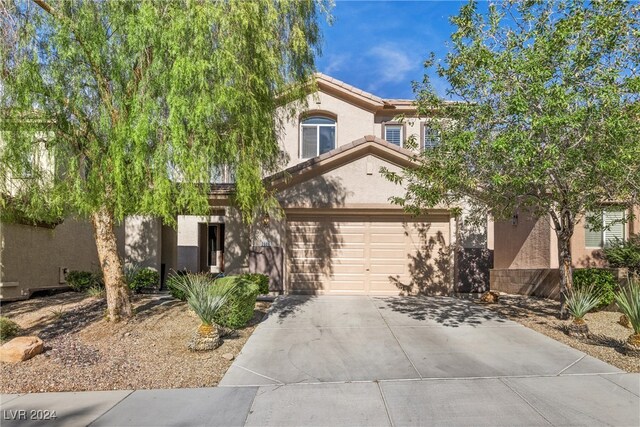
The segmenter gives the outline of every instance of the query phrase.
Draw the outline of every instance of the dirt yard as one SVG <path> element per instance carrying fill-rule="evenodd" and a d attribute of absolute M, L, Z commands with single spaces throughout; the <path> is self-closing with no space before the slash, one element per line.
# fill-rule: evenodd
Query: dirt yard
<path fill-rule="evenodd" d="M 104 299 L 91 298 L 79 293 L 66 292 L 59 294 L 34 298 L 29 300 L 3 304 L 0 308 L 1 313 L 18 323 L 22 329 L 21 335 L 37 335 L 45 342 L 45 352 L 29 360 L 16 364 L 0 363 L 0 392 L 4 393 L 165 388 L 205 387 L 216 386 L 231 364 L 230 355 L 237 356 L 254 329 L 264 316 L 269 304 L 259 302 L 249 325 L 224 339 L 222 346 L 212 352 L 193 353 L 187 349 L 187 344 L 200 322 L 184 303 L 166 295 L 136 295 L 133 300 L 136 314 L 130 321 L 113 324 L 103 319 L 106 306 Z"/>
<path fill-rule="evenodd" d="M 494 304 L 482 304 L 486 308 L 497 312 L 529 328 L 541 333 L 628 372 L 640 372 L 640 357 L 626 354 L 624 348 L 625 340 L 634 332 L 618 323 L 621 313 L 602 311 L 590 313 L 584 317 L 590 331 L 590 337 L 586 339 L 581 339 L 568 336 L 565 331 L 570 321 L 563 321 L 558 319 L 559 302 L 541 298 L 502 294 L 498 303 Z"/>

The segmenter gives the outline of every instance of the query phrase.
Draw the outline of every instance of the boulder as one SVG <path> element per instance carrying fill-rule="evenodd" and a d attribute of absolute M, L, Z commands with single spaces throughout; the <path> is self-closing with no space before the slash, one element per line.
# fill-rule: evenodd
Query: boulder
<path fill-rule="evenodd" d="M 497 303 L 499 299 L 500 295 L 498 292 L 492 291 L 486 291 L 480 298 L 480 302 L 485 303 Z"/>
<path fill-rule="evenodd" d="M 626 328 L 631 328 L 631 324 L 629 318 L 624 314 L 623 314 L 620 316 L 619 323 L 620 324 Z"/>
<path fill-rule="evenodd" d="M 43 352 L 44 345 L 42 340 L 35 336 L 29 336 L 25 337 L 17 337 L 7 342 L 0 347 L 0 362 L 15 363 L 27 360 Z"/>

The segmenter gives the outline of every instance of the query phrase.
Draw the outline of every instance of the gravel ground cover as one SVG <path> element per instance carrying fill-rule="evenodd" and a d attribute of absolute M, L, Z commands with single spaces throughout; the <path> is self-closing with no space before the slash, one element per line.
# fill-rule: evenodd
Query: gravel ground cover
<path fill-rule="evenodd" d="M 224 338 L 222 346 L 211 352 L 196 353 L 187 350 L 187 344 L 200 322 L 184 303 L 164 294 L 133 296 L 136 314 L 131 320 L 114 324 L 104 320 L 105 300 L 70 292 L 1 305 L 0 312 L 20 324 L 22 331 L 20 335 L 37 335 L 45 342 L 45 352 L 29 360 L 16 364 L 0 363 L 0 392 L 5 393 L 165 388 L 209 387 L 216 386 L 268 309 L 269 303 L 257 302 L 253 320 L 247 326 Z"/>
<path fill-rule="evenodd" d="M 627 328 L 618 323 L 621 313 L 617 312 L 603 311 L 593 312 L 586 315 L 585 319 L 590 331 L 589 338 L 576 338 L 568 336 L 565 332 L 570 321 L 558 319 L 559 302 L 542 298 L 502 294 L 497 304 L 482 304 L 486 308 L 497 312 L 527 327 L 561 342 L 628 372 L 640 372 L 640 357 L 636 354 L 628 354 L 625 350 L 625 342 L 632 333 L 632 329 Z"/>

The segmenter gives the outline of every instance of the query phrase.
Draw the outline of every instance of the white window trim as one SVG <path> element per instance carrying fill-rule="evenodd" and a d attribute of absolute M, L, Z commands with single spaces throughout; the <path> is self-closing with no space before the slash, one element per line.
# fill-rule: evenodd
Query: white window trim
<path fill-rule="evenodd" d="M 387 139 L 387 128 L 390 127 L 396 127 L 400 129 L 400 142 L 399 146 L 400 148 L 404 148 L 404 125 L 400 123 L 387 123 L 389 124 L 384 124 L 384 139 L 388 142 L 392 144 L 394 144 Z"/>
<path fill-rule="evenodd" d="M 300 121 L 299 142 L 299 159 L 309 159 L 313 157 L 303 157 L 303 152 L 302 148 L 303 140 L 303 129 L 306 127 L 317 127 L 316 134 L 316 154 L 314 157 L 316 157 L 320 155 L 319 151 L 320 147 L 320 127 L 331 127 L 335 129 L 334 146 L 332 149 L 333 150 L 337 148 L 337 140 L 338 136 L 337 127 L 337 120 L 330 117 L 318 116 L 311 116 Z M 334 124 L 303 124 L 302 121 L 314 117 L 321 117 L 329 119 L 334 120 Z"/>
<path fill-rule="evenodd" d="M 586 241 L 586 235 L 588 224 L 585 218 L 585 224 L 584 228 L 585 232 L 585 249 L 602 249 L 606 248 L 607 237 L 606 234 L 609 230 L 605 229 L 599 230 L 599 233 L 601 233 L 601 246 L 587 246 Z M 606 214 L 607 210 L 603 209 L 600 215 L 600 225 L 604 227 L 606 219 Z M 621 223 L 623 227 L 623 231 L 622 240 L 626 242 L 627 236 L 627 222 L 625 221 Z M 622 209 L 620 210 L 614 210 L 617 212 L 622 212 L 626 219 L 627 214 L 626 210 Z"/>

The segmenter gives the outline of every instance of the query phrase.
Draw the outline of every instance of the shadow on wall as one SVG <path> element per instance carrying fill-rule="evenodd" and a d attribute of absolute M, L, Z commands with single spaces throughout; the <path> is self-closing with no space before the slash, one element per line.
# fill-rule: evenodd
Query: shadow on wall
<path fill-rule="evenodd" d="M 402 295 L 413 295 L 417 294 L 430 295 L 449 295 L 453 293 L 451 282 L 451 248 L 446 243 L 443 233 L 439 231 L 429 236 L 430 223 L 405 223 L 405 235 L 417 236 L 418 242 L 414 240 L 415 252 L 407 255 L 408 261 L 407 267 L 409 273 L 408 277 L 397 275 L 389 277 L 390 282 L 400 290 Z"/>
<path fill-rule="evenodd" d="M 591 252 L 591 255 L 586 255 L 578 259 L 574 259 L 574 266 L 580 268 L 601 268 L 607 265 L 607 262 L 602 251 L 603 250 L 596 249 Z"/>
<path fill-rule="evenodd" d="M 124 259 L 125 264 L 141 268 L 150 267 L 159 271 L 158 259 L 159 251 L 158 243 L 161 231 L 156 218 L 131 217 L 124 220 L 124 226 L 125 230 L 124 243 L 125 252 Z"/>
<path fill-rule="evenodd" d="M 286 243 L 288 263 L 288 290 L 300 293 L 313 294 L 323 289 L 322 281 L 334 275 L 334 258 L 342 249 L 344 245 L 344 240 L 340 235 L 339 226 L 335 224 L 336 217 L 328 217 L 326 221 L 317 221 L 319 215 L 315 214 L 309 216 L 289 217 L 288 225 L 286 233 Z M 284 208 L 314 208 L 323 209 L 344 207 L 348 193 L 340 178 L 320 176 L 284 190 L 277 196 Z"/>
<path fill-rule="evenodd" d="M 461 293 L 481 293 L 489 290 L 490 278 L 490 270 L 493 266 L 493 251 L 486 248 L 459 248 L 457 251 L 457 262 L 456 287 L 455 291 Z"/>

